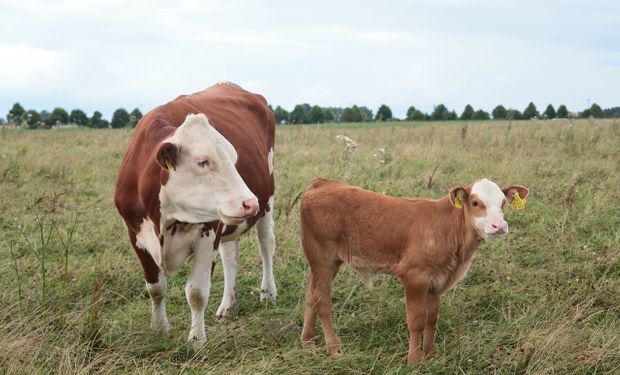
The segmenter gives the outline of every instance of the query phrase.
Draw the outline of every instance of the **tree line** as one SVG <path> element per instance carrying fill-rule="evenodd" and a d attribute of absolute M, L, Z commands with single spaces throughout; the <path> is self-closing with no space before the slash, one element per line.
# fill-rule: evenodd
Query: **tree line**
<path fill-rule="evenodd" d="M 466 105 L 460 115 L 443 104 L 436 105 L 431 113 L 426 113 L 413 106 L 409 106 L 404 121 L 449 121 L 464 120 L 483 121 L 492 119 L 499 120 L 518 120 L 568 118 L 605 118 L 620 117 L 620 107 L 613 107 L 604 110 L 596 103 L 580 112 L 570 112 L 565 105 L 560 105 L 556 110 L 551 103 L 541 114 L 531 101 L 523 111 L 498 105 L 490 113 L 480 109 L 474 109 L 470 104 Z M 13 125 L 31 128 L 49 128 L 59 125 L 74 124 L 80 126 L 95 128 L 112 128 L 135 127 L 143 115 L 137 107 L 130 112 L 122 108 L 115 110 L 111 120 L 104 119 L 100 111 L 95 111 L 90 117 L 83 111 L 79 109 L 74 109 L 69 112 L 60 107 L 56 107 L 50 112 L 44 110 L 40 112 L 32 109 L 26 111 L 19 103 L 15 103 L 6 115 L 6 121 L 0 117 L 0 125 L 7 123 Z M 353 105 L 349 107 L 322 107 L 305 103 L 296 105 L 290 112 L 278 105 L 274 110 L 271 106 L 277 124 L 311 124 L 335 122 L 368 122 L 401 121 L 393 115 L 389 106 L 382 104 L 375 113 L 368 107 Z"/>
<path fill-rule="evenodd" d="M 69 112 L 60 107 L 56 107 L 50 112 L 43 110 L 39 112 L 32 109 L 26 111 L 20 103 L 15 103 L 6 115 L 6 121 L 0 118 L 0 124 L 6 123 L 18 126 L 22 126 L 33 129 L 41 128 L 48 129 L 54 126 L 71 124 L 81 126 L 95 128 L 113 128 L 134 127 L 143 116 L 140 110 L 136 108 L 129 112 L 125 108 L 120 108 L 114 111 L 111 122 L 104 118 L 101 112 L 95 110 L 90 117 L 82 110 L 78 109 L 74 109 Z"/>
<path fill-rule="evenodd" d="M 595 118 L 620 117 L 620 107 L 615 107 L 603 110 L 598 104 L 594 103 L 591 107 L 579 112 L 570 112 L 565 105 L 560 105 L 556 110 L 551 103 L 541 114 L 534 103 L 530 102 L 523 111 L 498 105 L 490 113 L 481 109 L 475 110 L 471 105 L 467 104 L 459 116 L 456 111 L 448 109 L 444 104 L 436 105 L 430 114 L 422 111 L 414 106 L 410 106 L 407 111 L 406 116 L 403 120 L 410 121 L 438 121 L 475 120 L 482 121 L 494 119 L 499 120 L 547 119 L 564 118 Z M 394 117 L 389 106 L 382 104 L 374 115 L 372 110 L 364 106 L 353 105 L 345 108 L 337 107 L 321 107 L 317 105 L 312 106 L 306 103 L 296 105 L 290 113 L 279 105 L 273 110 L 277 124 L 308 124 L 332 122 L 360 122 L 383 121 L 401 121 Z"/>

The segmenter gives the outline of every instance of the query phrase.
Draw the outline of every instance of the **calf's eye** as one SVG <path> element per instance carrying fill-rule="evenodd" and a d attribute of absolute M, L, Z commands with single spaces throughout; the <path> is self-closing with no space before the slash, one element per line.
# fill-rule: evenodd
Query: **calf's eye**
<path fill-rule="evenodd" d="M 210 162 L 207 160 L 199 160 L 196 162 L 199 167 L 203 168 L 208 167 L 210 166 Z"/>
<path fill-rule="evenodd" d="M 475 201 L 471 204 L 475 207 L 479 206 L 478 205 L 478 202 L 476 201 Z"/>

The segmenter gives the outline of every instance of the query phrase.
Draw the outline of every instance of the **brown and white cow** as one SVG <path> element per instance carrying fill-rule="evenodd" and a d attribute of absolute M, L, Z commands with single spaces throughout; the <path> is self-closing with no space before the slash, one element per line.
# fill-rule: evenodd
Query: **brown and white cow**
<path fill-rule="evenodd" d="M 396 198 L 323 179 L 315 179 L 301 200 L 301 227 L 302 245 L 310 267 L 306 294 L 304 324 L 301 338 L 303 347 L 313 347 L 316 334 L 316 314 L 320 319 L 328 350 L 334 356 L 342 353 L 342 345 L 331 322 L 332 281 L 342 263 L 349 264 L 361 273 L 367 285 L 371 285 L 371 276 L 376 273 L 394 274 L 404 284 L 409 334 L 408 364 L 412 364 L 433 353 L 435 329 L 441 294 L 451 289 L 467 272 L 475 249 L 485 240 L 500 238 L 508 234 L 508 226 L 503 217 L 503 211 L 507 202 L 523 203 L 529 191 L 520 185 L 501 189 L 492 181 L 484 179 L 464 187 L 454 187 L 445 198 L 437 200 L 418 198 Z"/>
<path fill-rule="evenodd" d="M 219 249 L 223 263 L 225 283 L 223 298 L 217 312 L 218 317 L 225 317 L 237 299 L 236 282 L 239 236 L 255 224 L 263 263 L 263 274 L 260 299 L 274 302 L 277 294 L 272 269 L 275 241 L 273 230 L 274 177 L 273 170 L 275 124 L 273 115 L 263 97 L 249 92 L 234 84 L 224 83 L 190 95 L 184 95 L 151 111 L 140 121 L 121 166 L 116 186 L 115 203 L 128 228 L 130 241 L 142 265 L 152 306 L 152 329 L 166 332 L 170 330 L 165 307 L 164 298 L 167 288 L 167 278 L 175 274 L 191 254 L 194 259 L 192 269 L 184 291 L 192 313 L 192 322 L 188 340 L 201 342 L 206 340 L 204 325 L 204 312 L 209 296 L 211 277 Z"/>

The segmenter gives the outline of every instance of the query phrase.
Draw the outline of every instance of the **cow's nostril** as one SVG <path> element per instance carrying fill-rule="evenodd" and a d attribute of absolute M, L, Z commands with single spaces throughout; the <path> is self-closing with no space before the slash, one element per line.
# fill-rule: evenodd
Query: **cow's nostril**
<path fill-rule="evenodd" d="M 246 214 L 250 214 L 255 213 L 258 209 L 258 204 L 256 200 L 254 199 L 247 199 L 242 202 L 242 205 L 244 210 Z"/>

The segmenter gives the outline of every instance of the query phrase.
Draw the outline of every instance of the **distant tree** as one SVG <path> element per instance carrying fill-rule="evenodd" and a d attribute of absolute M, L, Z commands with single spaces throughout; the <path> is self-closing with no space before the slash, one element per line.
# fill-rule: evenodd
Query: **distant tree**
<path fill-rule="evenodd" d="M 7 118 L 9 122 L 18 125 L 22 122 L 22 117 L 25 112 L 24 108 L 17 101 L 12 107 L 7 114 Z"/>
<path fill-rule="evenodd" d="M 299 104 L 294 107 L 293 111 L 290 112 L 289 117 L 289 122 L 292 124 L 304 124 L 309 122 L 309 113 L 311 108 L 309 104 L 305 103 L 303 104 Z"/>
<path fill-rule="evenodd" d="M 142 119 L 143 115 L 141 111 L 137 108 L 134 108 L 130 113 L 130 118 L 131 126 L 134 127 L 136 126 L 138 122 Z"/>
<path fill-rule="evenodd" d="M 79 109 L 75 109 L 70 112 L 69 117 L 69 122 L 80 126 L 87 126 L 89 121 L 88 117 L 85 112 Z"/>
<path fill-rule="evenodd" d="M 326 109 L 330 111 L 328 112 L 331 112 L 332 117 L 331 121 L 338 122 L 340 121 L 340 117 L 343 111 L 343 108 L 339 107 L 329 107 Z"/>
<path fill-rule="evenodd" d="M 423 121 L 426 119 L 426 115 L 422 112 L 414 107 L 415 106 L 410 106 L 407 111 L 406 116 L 406 120 L 411 121 Z"/>
<path fill-rule="evenodd" d="M 556 117 L 559 118 L 567 118 L 568 116 L 568 111 L 566 106 L 562 104 L 562 105 L 559 106 L 556 113 Z"/>
<path fill-rule="evenodd" d="M 507 111 L 503 105 L 499 105 L 495 107 L 492 112 L 492 115 L 494 119 L 505 119 L 507 115 Z"/>
<path fill-rule="evenodd" d="M 316 124 L 317 123 L 324 123 L 325 121 L 325 113 L 321 107 L 317 105 L 313 105 L 315 106 L 312 106 L 308 114 L 308 122 Z"/>
<path fill-rule="evenodd" d="M 6 123 L 4 118 L 0 117 L 0 125 L 5 125 Z"/>
<path fill-rule="evenodd" d="M 549 119 L 551 119 L 556 118 L 557 114 L 552 104 L 549 104 L 546 108 L 543 114 L 544 115 Z"/>
<path fill-rule="evenodd" d="M 436 121 L 440 121 L 455 120 L 458 118 L 455 112 L 453 111 L 449 111 L 445 105 L 444 104 L 440 104 L 436 106 L 435 106 L 433 111 L 431 115 L 431 119 Z"/>
<path fill-rule="evenodd" d="M 489 113 L 481 109 L 479 109 L 473 113 L 471 119 L 474 120 L 490 120 L 490 116 Z"/>
<path fill-rule="evenodd" d="M 340 117 L 340 121 L 343 122 L 361 122 L 362 120 L 362 114 L 360 111 L 359 107 L 355 105 L 351 106 L 353 107 L 348 107 L 344 109 Z"/>
<path fill-rule="evenodd" d="M 508 109 L 506 113 L 506 117 L 504 117 L 508 120 L 520 120 L 524 118 L 522 114 L 519 110 L 513 109 Z"/>
<path fill-rule="evenodd" d="M 25 111 L 24 117 L 27 127 L 32 129 L 40 127 L 43 124 L 41 116 L 36 110 L 31 109 L 26 112 Z"/>
<path fill-rule="evenodd" d="M 369 108 L 365 106 L 360 106 L 358 108 L 360 112 L 362 120 L 362 122 L 369 122 L 373 121 L 374 117 L 373 116 L 373 111 Z"/>
<path fill-rule="evenodd" d="M 608 108 L 603 111 L 606 118 L 615 118 L 620 117 L 620 107 L 610 107 L 612 108 Z"/>
<path fill-rule="evenodd" d="M 91 116 L 89 124 L 90 124 L 90 127 L 95 128 L 106 128 L 108 124 L 108 122 L 102 118 L 102 114 L 98 111 L 94 111 L 93 115 Z"/>
<path fill-rule="evenodd" d="M 324 122 L 332 122 L 334 121 L 334 117 L 332 111 L 328 108 L 322 108 L 320 109 L 324 112 L 323 113 Z"/>
<path fill-rule="evenodd" d="M 130 116 L 128 112 L 123 108 L 120 108 L 115 111 L 114 110 L 113 116 L 111 122 L 112 128 L 120 128 L 125 127 L 130 124 Z"/>
<path fill-rule="evenodd" d="M 536 107 L 533 102 L 530 102 L 529 104 L 523 112 L 523 119 L 539 118 L 541 116 L 540 115 Z"/>
<path fill-rule="evenodd" d="M 289 112 L 282 108 L 282 107 L 278 105 L 273 112 L 274 112 L 274 114 L 275 120 L 277 124 L 280 124 L 288 122 L 289 116 Z"/>
<path fill-rule="evenodd" d="M 43 121 L 47 127 L 51 127 L 57 125 L 68 124 L 69 120 L 69 116 L 65 109 L 59 107 L 55 107 L 52 111 Z"/>
<path fill-rule="evenodd" d="M 392 119 L 392 112 L 390 108 L 386 105 L 382 104 L 377 111 L 375 118 L 376 121 L 388 121 Z"/>
<path fill-rule="evenodd" d="M 597 118 L 604 118 L 605 116 L 604 112 L 601 107 L 597 104 L 593 103 L 590 108 L 584 110 L 584 111 L 580 112 L 579 117 L 584 118 L 588 118 L 592 117 Z"/>
<path fill-rule="evenodd" d="M 467 104 L 462 113 L 460 117 L 460 120 L 472 120 L 472 117 L 474 113 L 474 110 L 472 106 L 468 104 Z"/>

